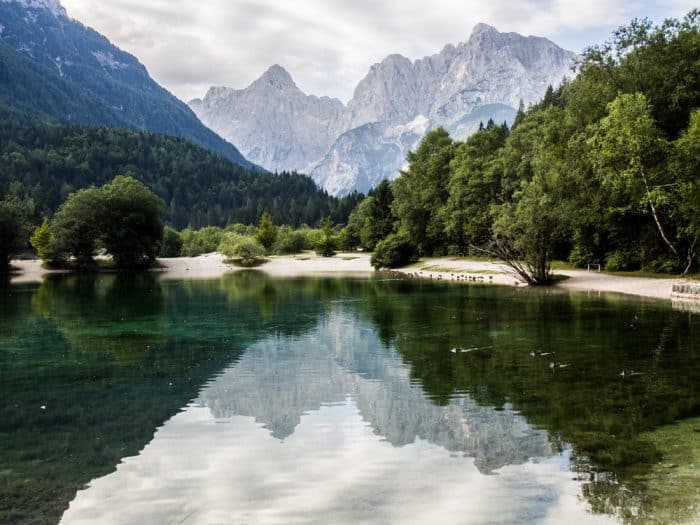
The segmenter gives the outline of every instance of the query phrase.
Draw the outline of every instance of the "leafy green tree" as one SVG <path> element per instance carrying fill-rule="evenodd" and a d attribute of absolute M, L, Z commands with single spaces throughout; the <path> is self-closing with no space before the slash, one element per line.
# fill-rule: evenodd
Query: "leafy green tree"
<path fill-rule="evenodd" d="M 9 271 L 11 258 L 19 253 L 25 248 L 29 231 L 28 219 L 26 215 L 26 211 L 18 199 L 14 197 L 8 197 L 0 201 L 0 273 L 5 273 Z"/>
<path fill-rule="evenodd" d="M 118 176 L 110 183 L 101 188 L 104 211 L 101 217 L 101 225 L 100 238 L 105 249 L 112 256 L 118 267 L 126 267 L 147 266 L 153 263 L 160 250 L 164 227 L 163 223 L 164 203 L 142 183 L 131 177 L 125 176 Z"/>
<path fill-rule="evenodd" d="M 516 201 L 512 204 L 508 203 L 500 206 L 494 222 L 494 243 L 490 249 L 513 269 L 519 277 L 529 284 L 534 285 L 549 284 L 552 279 L 551 266 L 555 245 L 567 232 L 567 219 L 569 211 L 556 187 L 560 183 L 558 174 L 551 172 L 536 175 L 531 181 L 524 183 L 522 190 L 516 194 Z"/>
<path fill-rule="evenodd" d="M 189 228 L 184 229 L 180 234 L 182 241 L 181 255 L 185 256 L 192 257 L 216 251 L 221 241 L 223 234 L 223 229 L 214 226 L 210 226 L 196 230 Z"/>
<path fill-rule="evenodd" d="M 361 233 L 365 224 L 369 216 L 369 209 L 373 197 L 369 196 L 359 203 L 349 216 L 347 225 L 344 229 L 343 236 L 343 242 L 345 249 L 354 249 L 361 246 L 365 249 L 368 248 L 362 244 Z"/>
<path fill-rule="evenodd" d="M 368 250 L 374 250 L 378 242 L 386 237 L 394 231 L 396 219 L 393 213 L 392 208 L 394 197 L 391 184 L 384 179 L 371 193 L 367 200 L 366 216 L 363 224 L 360 230 L 360 239 L 363 247 Z"/>
<path fill-rule="evenodd" d="M 674 144 L 674 159 L 673 166 L 678 184 L 678 200 L 672 210 L 674 222 L 680 225 L 678 234 L 686 248 L 684 273 L 688 273 L 697 262 L 698 247 L 697 245 L 700 238 L 700 108 L 691 115 L 690 123 L 688 127 Z"/>
<path fill-rule="evenodd" d="M 97 248 L 97 243 L 101 233 L 101 224 L 105 206 L 102 192 L 96 188 L 87 188 L 70 194 L 53 218 L 50 228 L 55 244 L 56 253 L 60 258 L 74 256 L 78 268 L 84 270 L 94 267 L 94 258 Z"/>
<path fill-rule="evenodd" d="M 48 220 L 44 220 L 42 224 L 35 229 L 30 238 L 30 244 L 36 251 L 41 260 L 46 263 L 53 265 L 57 265 L 61 262 L 56 251 L 54 238 L 50 229 L 50 224 Z"/>
<path fill-rule="evenodd" d="M 180 257 L 182 249 L 183 243 L 181 236 L 177 231 L 168 226 L 166 226 L 163 231 L 163 239 L 161 245 L 159 256 L 169 258 L 176 257 Z"/>
<path fill-rule="evenodd" d="M 378 242 L 388 236 L 395 229 L 396 218 L 393 213 L 392 206 L 394 199 L 391 184 L 385 180 L 370 192 L 368 197 L 361 201 L 350 215 L 344 237 L 344 244 L 353 248 L 359 246 L 366 250 L 372 251 Z"/>
<path fill-rule="evenodd" d="M 394 198 L 392 209 L 399 222 L 401 230 L 405 231 L 414 242 L 421 255 L 432 255 L 444 251 L 444 213 L 442 209 L 449 197 L 448 187 L 450 174 L 450 163 L 454 156 L 454 143 L 445 129 L 439 128 L 429 132 L 421 142 L 417 150 L 408 154 L 409 168 L 395 180 L 392 187 Z"/>
<path fill-rule="evenodd" d="M 583 55 L 580 75 L 572 85 L 574 93 L 569 93 L 569 102 L 575 104 L 577 116 L 589 124 L 605 116 L 606 105 L 611 102 L 620 94 L 643 93 L 651 105 L 651 115 L 668 140 L 674 140 L 688 124 L 691 112 L 700 105 L 700 11 L 694 8 L 681 20 L 669 19 L 655 28 L 649 19 L 637 19 L 615 31 L 611 39 L 604 44 L 587 49 Z"/>
<path fill-rule="evenodd" d="M 294 254 L 302 252 L 306 247 L 306 239 L 304 235 L 301 231 L 295 230 L 287 226 L 283 226 L 278 229 L 277 237 L 273 246 L 272 252 L 277 255 Z"/>
<path fill-rule="evenodd" d="M 326 217 L 322 222 L 322 234 L 315 247 L 317 254 L 323 257 L 331 257 L 335 255 L 336 243 L 333 227 L 330 217 Z"/>
<path fill-rule="evenodd" d="M 371 258 L 371 263 L 374 268 L 378 270 L 382 268 L 396 268 L 405 266 L 418 260 L 419 257 L 417 249 L 405 232 L 400 232 L 391 234 L 377 244 L 375 251 Z"/>
<path fill-rule="evenodd" d="M 566 164 L 566 148 L 568 135 L 564 124 L 566 113 L 555 105 L 534 110 L 509 137 L 504 152 L 504 156 L 521 157 L 517 167 L 507 167 L 506 170 L 522 170 L 518 189 L 495 205 L 492 211 L 494 216 L 493 227 L 494 240 L 491 249 L 510 266 L 527 284 L 548 284 L 552 280 L 551 265 L 559 242 L 569 236 L 571 231 L 570 221 L 575 212 L 575 203 L 570 174 Z"/>
<path fill-rule="evenodd" d="M 264 212 L 261 217 L 255 237 L 258 242 L 264 247 L 266 251 L 270 252 L 277 238 L 278 228 L 273 223 L 272 217 L 268 212 Z"/>
<path fill-rule="evenodd" d="M 502 174 L 502 163 L 499 156 L 510 131 L 501 127 L 491 127 L 469 137 L 466 142 L 458 144 L 455 149 L 455 155 L 450 168 L 449 195 L 446 205 L 443 209 L 446 235 L 450 242 L 457 246 L 460 252 L 466 253 L 470 245 L 483 246 L 492 238 L 491 227 L 493 220 L 491 212 L 493 205 L 499 203 Z"/>
<path fill-rule="evenodd" d="M 221 243 L 218 247 L 218 251 L 230 258 L 238 265 L 245 267 L 249 267 L 256 266 L 262 263 L 265 259 L 266 250 L 254 237 L 236 234 L 237 233 L 225 233 L 222 237 Z"/>
<path fill-rule="evenodd" d="M 630 208 L 640 204 L 648 208 L 661 238 L 671 252 L 678 257 L 679 253 L 664 218 L 663 206 L 671 200 L 667 190 L 669 182 L 664 176 L 668 171 L 655 169 L 664 155 L 667 144 L 656 128 L 649 102 L 642 93 L 620 95 L 608 107 L 608 115 L 600 121 L 589 141 L 594 164 L 602 174 L 602 184 L 616 195 L 622 194 Z"/>

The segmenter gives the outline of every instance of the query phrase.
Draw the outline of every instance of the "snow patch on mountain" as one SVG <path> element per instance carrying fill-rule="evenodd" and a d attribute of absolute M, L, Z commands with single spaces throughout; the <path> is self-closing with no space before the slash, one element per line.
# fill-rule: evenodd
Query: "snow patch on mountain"
<path fill-rule="evenodd" d="M 125 69 L 129 67 L 129 65 L 125 63 L 118 61 L 111 52 L 95 51 L 91 53 L 96 59 L 101 66 L 106 69 L 110 69 L 114 70 Z"/>

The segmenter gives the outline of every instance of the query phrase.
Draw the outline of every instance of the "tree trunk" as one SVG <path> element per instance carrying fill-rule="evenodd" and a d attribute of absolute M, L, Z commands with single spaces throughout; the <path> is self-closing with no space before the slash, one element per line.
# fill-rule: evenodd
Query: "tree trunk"
<path fill-rule="evenodd" d="M 666 244 L 675 255 L 679 257 L 677 250 L 668 238 L 663 228 L 661 223 L 655 206 L 651 197 L 651 194 L 647 179 L 643 169 L 640 169 L 640 173 L 642 177 L 645 187 L 647 196 L 652 214 L 657 226 L 659 232 L 662 238 Z"/>

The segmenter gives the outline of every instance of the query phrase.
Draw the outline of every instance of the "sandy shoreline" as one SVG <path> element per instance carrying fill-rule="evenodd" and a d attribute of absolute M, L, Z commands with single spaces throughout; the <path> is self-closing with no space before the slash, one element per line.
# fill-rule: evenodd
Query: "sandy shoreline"
<path fill-rule="evenodd" d="M 455 258 L 427 258 L 412 266 L 394 271 L 411 277 L 436 280 L 516 286 L 522 286 L 503 263 Z M 689 282 L 681 279 L 666 279 L 642 277 L 624 277 L 595 272 L 572 270 L 564 270 L 554 272 L 569 278 L 556 285 L 562 289 L 593 292 L 606 292 L 661 299 L 670 299 L 674 284 Z M 273 276 L 286 277 L 328 275 L 348 275 L 367 276 L 374 273 L 368 253 L 339 254 L 331 258 L 319 257 L 311 253 L 294 256 L 271 257 L 268 262 L 256 268 Z M 163 279 L 206 279 L 217 278 L 228 272 L 242 271 L 238 267 L 226 263 L 223 256 L 217 253 L 194 257 L 159 259 L 162 268 L 153 271 Z M 38 260 L 24 260 L 11 263 L 18 271 L 11 276 L 11 283 L 22 283 L 41 282 L 44 276 L 56 272 L 44 270 Z"/>

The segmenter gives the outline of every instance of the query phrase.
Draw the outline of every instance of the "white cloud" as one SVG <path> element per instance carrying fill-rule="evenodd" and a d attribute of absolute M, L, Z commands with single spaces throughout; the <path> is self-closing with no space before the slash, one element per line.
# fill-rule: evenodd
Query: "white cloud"
<path fill-rule="evenodd" d="M 368 0 L 299 0 L 293 3 L 274 0 L 210 0 L 203 2 L 188 0 L 109 0 L 62 0 L 70 15 L 104 34 L 120 47 L 136 55 L 159 82 L 185 100 L 203 95 L 210 85 L 244 87 L 255 79 L 271 64 L 278 63 L 288 69 L 300 87 L 311 94 L 338 96 L 345 101 L 371 65 L 393 52 L 416 58 L 437 52 L 446 44 L 467 40 L 474 24 L 481 22 L 492 24 L 501 30 L 546 36 L 566 48 L 578 51 L 587 44 L 603 40 L 612 29 L 634 17 L 652 17 L 679 16 L 692 7 L 692 3 L 676 0 L 663 7 L 653 2 L 629 0 L 591 0 L 585 2 L 562 0 L 484 1 L 470 0 L 398 0 L 379 2 Z"/>

